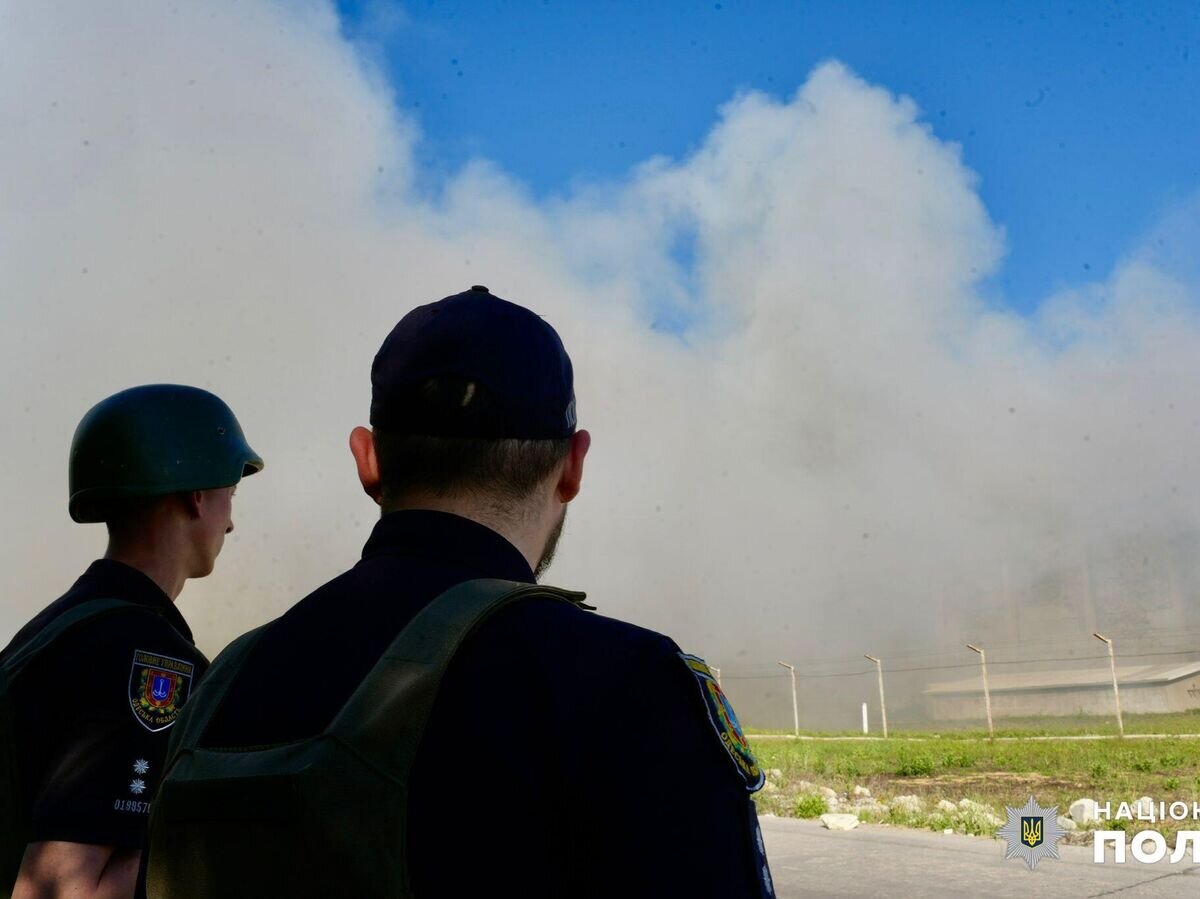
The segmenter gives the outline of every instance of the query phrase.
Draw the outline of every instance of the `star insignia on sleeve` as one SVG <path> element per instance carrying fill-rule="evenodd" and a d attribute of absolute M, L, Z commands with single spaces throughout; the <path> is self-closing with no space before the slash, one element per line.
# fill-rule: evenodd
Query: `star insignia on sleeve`
<path fill-rule="evenodd" d="M 150 766 L 148 760 L 139 758 L 133 764 L 133 772 L 138 775 L 144 775 L 148 773 Z"/>
<path fill-rule="evenodd" d="M 145 782 L 140 779 L 135 779 L 130 782 L 129 788 L 131 792 L 136 795 L 140 795 L 145 792 L 146 788 Z"/>

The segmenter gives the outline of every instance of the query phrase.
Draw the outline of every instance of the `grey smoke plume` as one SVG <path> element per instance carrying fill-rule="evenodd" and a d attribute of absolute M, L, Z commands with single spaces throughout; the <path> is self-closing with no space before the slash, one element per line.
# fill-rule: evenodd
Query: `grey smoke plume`
<path fill-rule="evenodd" d="M 480 282 L 539 311 L 560 331 L 576 362 L 580 417 L 596 441 L 551 581 L 588 590 L 601 611 L 666 631 L 729 670 L 882 647 L 930 646 L 946 619 L 987 622 L 1021 598 L 1079 589 L 1072 578 L 1126 584 L 1093 613 L 1099 626 L 1120 625 L 1131 585 L 1170 583 L 1194 615 L 1196 568 L 1185 549 L 1197 531 L 1200 325 L 1192 259 L 1198 204 L 1182 205 L 1105 277 L 1048 299 L 1031 319 L 985 303 L 978 285 L 1003 262 L 1004 234 L 980 203 L 975 173 L 922 120 L 918 106 L 827 62 L 785 102 L 752 91 L 729 100 L 695 154 L 681 160 L 654 158 L 614 183 L 586 186 L 541 203 L 486 159 L 468 165 L 433 196 L 416 188 L 419 123 L 398 113 L 385 83 L 341 36 L 331 4 L 211 3 L 10 4 L 0 29 L 0 258 L 2 415 L 8 434 L 0 488 L 7 510 L 0 559 L 0 639 L 61 591 L 103 546 L 101 529 L 72 526 L 66 515 L 65 457 L 74 424 L 96 399 L 137 382 L 174 381 L 206 386 L 230 401 L 269 467 L 238 491 L 235 532 L 213 577 L 188 585 L 180 605 L 210 652 L 352 563 L 377 514 L 356 485 L 345 436 L 367 417 L 369 361 L 386 331 L 409 308 Z M 1179 615 L 1167 606 L 1146 627 L 1171 625 Z"/>

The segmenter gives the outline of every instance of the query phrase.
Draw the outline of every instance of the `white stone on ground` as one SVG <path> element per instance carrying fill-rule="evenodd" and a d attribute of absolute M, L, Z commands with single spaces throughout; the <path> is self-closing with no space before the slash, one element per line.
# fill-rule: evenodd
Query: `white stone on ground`
<path fill-rule="evenodd" d="M 1132 810 L 1135 817 L 1142 817 L 1149 816 L 1155 809 L 1155 804 L 1153 799 L 1148 796 L 1142 796 L 1132 806 Z"/>
<path fill-rule="evenodd" d="M 1089 798 L 1081 798 L 1072 803 L 1069 808 L 1069 817 L 1078 824 L 1081 824 L 1098 820 L 1097 804 L 1096 801 Z"/>
<path fill-rule="evenodd" d="M 1067 832 L 1076 830 L 1077 828 L 1075 821 L 1068 817 L 1058 816 L 1057 823 L 1062 830 Z"/>
<path fill-rule="evenodd" d="M 837 801 L 838 797 L 837 793 L 833 789 L 826 787 L 819 787 L 818 793 L 828 801 Z"/>
<path fill-rule="evenodd" d="M 869 789 L 860 785 L 855 785 L 852 792 L 855 797 L 870 797 L 871 793 Z"/>
<path fill-rule="evenodd" d="M 852 814 L 839 814 L 830 813 L 819 816 L 821 823 L 828 829 L 838 831 L 848 831 L 857 827 L 859 823 L 857 816 Z"/>

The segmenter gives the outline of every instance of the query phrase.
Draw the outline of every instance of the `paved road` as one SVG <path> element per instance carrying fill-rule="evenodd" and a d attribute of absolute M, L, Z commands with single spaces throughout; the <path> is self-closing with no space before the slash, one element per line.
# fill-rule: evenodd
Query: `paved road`
<path fill-rule="evenodd" d="M 1004 844 L 997 840 L 866 825 L 849 832 L 830 832 L 816 822 L 766 817 L 761 821 L 779 899 L 798 899 L 810 897 L 886 897 L 890 899 L 964 899 L 968 897 L 1011 897 L 1021 899 L 1115 896 L 1119 899 L 1200 899 L 1200 864 L 1190 863 L 1145 865 L 1129 858 L 1124 865 L 1093 863 L 1091 847 L 1060 846 L 1061 859 L 1044 859 L 1032 873 L 1022 860 L 1004 860 Z"/>
<path fill-rule="evenodd" d="M 995 742 L 1039 742 L 1078 741 L 1157 740 L 1190 739 L 1200 739 L 1200 733 L 1136 733 L 1119 737 L 1115 734 L 1035 735 L 1021 736 L 1002 736 L 993 738 Z M 883 742 L 885 738 L 877 735 L 817 736 L 785 734 L 765 734 L 749 733 L 750 741 L 771 740 L 823 742 L 844 742 L 848 741 L 871 742 Z M 949 739 L 958 739 L 966 742 L 993 739 L 980 736 L 956 736 L 952 731 L 938 736 L 918 737 L 905 737 L 895 736 L 887 738 L 889 743 L 943 741 Z"/>

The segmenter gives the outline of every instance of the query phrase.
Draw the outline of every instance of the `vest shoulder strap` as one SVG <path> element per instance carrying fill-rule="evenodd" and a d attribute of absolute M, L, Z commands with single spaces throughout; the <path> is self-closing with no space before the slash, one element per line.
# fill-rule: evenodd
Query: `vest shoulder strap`
<path fill-rule="evenodd" d="M 269 623 L 250 631 L 237 638 L 219 653 L 193 691 L 174 726 L 163 771 L 168 772 L 179 754 L 198 748 L 203 735 L 258 640 L 268 628 Z"/>
<path fill-rule="evenodd" d="M 77 626 L 115 612 L 145 607 L 127 600 L 112 598 L 99 598 L 82 603 L 56 616 L 35 635 L 14 651 L 3 663 L 4 672 L 11 683 L 27 666 L 59 638 Z"/>
<path fill-rule="evenodd" d="M 29 834 L 29 825 L 22 802 L 21 780 L 18 765 L 19 755 L 15 700 L 10 690 L 20 674 L 58 639 L 73 628 L 108 614 L 139 607 L 135 602 L 106 598 L 84 602 L 56 616 L 31 638 L 18 646 L 0 665 L 0 897 L 8 897 L 16 879 Z"/>
<path fill-rule="evenodd" d="M 403 628 L 333 721 L 326 733 L 343 743 L 369 763 L 398 782 L 406 782 L 445 671 L 464 641 L 487 619 L 512 603 L 535 598 L 563 601 L 584 609 L 584 594 L 555 588 L 496 579 L 479 579 L 461 583 L 435 598 Z"/>

